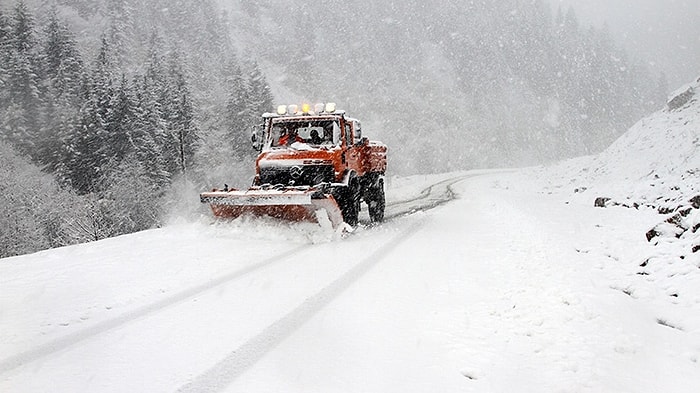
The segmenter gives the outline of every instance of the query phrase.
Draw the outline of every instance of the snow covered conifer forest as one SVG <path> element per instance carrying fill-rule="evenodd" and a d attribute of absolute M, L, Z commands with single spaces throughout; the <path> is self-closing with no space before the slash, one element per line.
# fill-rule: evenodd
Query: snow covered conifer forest
<path fill-rule="evenodd" d="M 408 1 L 396 2 L 322 0 L 310 8 L 288 0 L 251 1 L 5 0 L 0 2 L 0 204 L 0 257 L 104 238 L 160 226 L 183 195 L 196 199 L 196 192 L 230 180 L 245 188 L 253 167 L 249 136 L 260 115 L 279 103 L 334 101 L 363 122 L 365 130 L 391 148 L 390 170 L 402 174 L 429 173 L 478 168 L 529 165 L 601 151 L 641 117 L 662 105 L 668 92 L 664 76 L 647 69 L 643 60 L 627 54 L 605 29 L 580 24 L 573 9 L 552 11 L 549 3 L 541 0 L 509 2 Z"/>
<path fill-rule="evenodd" d="M 3 164 L 1 190 L 5 212 L 0 256 L 14 255 L 54 246 L 99 239 L 159 226 L 175 185 L 199 179 L 202 170 L 216 165 L 219 156 L 223 164 L 249 163 L 253 156 L 247 138 L 257 114 L 270 109 L 273 104 L 268 86 L 255 61 L 239 61 L 228 37 L 228 28 L 213 3 L 205 1 L 179 3 L 114 1 L 104 2 L 46 2 L 31 8 L 29 2 L 19 1 L 0 8 L 1 70 L 0 110 L 2 160 L 11 164 Z"/>

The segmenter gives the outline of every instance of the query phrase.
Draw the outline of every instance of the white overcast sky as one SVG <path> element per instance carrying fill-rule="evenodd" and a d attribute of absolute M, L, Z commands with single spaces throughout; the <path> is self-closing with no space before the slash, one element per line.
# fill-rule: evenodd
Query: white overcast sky
<path fill-rule="evenodd" d="M 700 76 L 700 0 L 553 0 L 554 7 L 561 4 L 565 12 L 569 5 L 573 5 L 580 22 L 584 25 L 593 24 L 600 27 L 606 21 L 616 41 L 641 58 L 649 62 L 653 69 L 665 72 L 671 91 Z"/>

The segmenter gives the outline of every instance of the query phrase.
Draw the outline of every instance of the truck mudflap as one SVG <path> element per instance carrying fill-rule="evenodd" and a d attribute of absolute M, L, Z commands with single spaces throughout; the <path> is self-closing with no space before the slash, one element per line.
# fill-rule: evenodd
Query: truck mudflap
<path fill-rule="evenodd" d="M 269 188 L 255 187 L 248 190 L 232 190 L 226 191 L 216 190 L 200 193 L 200 202 L 209 204 L 214 216 L 221 218 L 236 218 L 244 215 L 259 216 L 268 216 L 283 220 L 295 222 L 310 222 L 322 224 L 328 220 L 334 229 L 343 224 L 343 216 L 338 204 L 332 195 L 314 187 L 296 188 Z"/>

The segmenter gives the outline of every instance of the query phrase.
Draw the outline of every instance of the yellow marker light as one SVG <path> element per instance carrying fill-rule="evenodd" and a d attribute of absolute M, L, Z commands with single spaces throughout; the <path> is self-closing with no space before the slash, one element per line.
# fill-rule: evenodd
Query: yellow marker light
<path fill-rule="evenodd" d="M 302 105 L 302 113 L 304 114 L 308 114 L 311 110 L 311 108 L 310 104 L 306 103 L 305 103 L 303 104 Z"/>

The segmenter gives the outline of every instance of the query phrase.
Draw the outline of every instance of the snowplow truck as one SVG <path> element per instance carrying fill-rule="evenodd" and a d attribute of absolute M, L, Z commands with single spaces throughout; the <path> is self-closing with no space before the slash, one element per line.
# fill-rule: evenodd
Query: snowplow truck
<path fill-rule="evenodd" d="M 259 153 L 256 160 L 256 173 L 251 187 L 247 190 L 229 189 L 228 186 L 199 194 L 201 202 L 209 204 L 214 216 L 222 218 L 235 218 L 243 215 L 268 216 L 290 221 L 329 222 L 335 229 L 344 222 L 353 227 L 358 224 L 362 203 L 366 204 L 371 222 L 381 222 L 384 217 L 385 202 L 384 179 L 387 163 L 387 147 L 381 142 L 371 141 L 363 136 L 360 121 L 347 116 L 343 110 L 336 110 L 334 103 L 310 105 L 280 105 L 275 113 L 262 114 L 263 124 L 254 131 L 251 138 L 254 147 Z"/>

